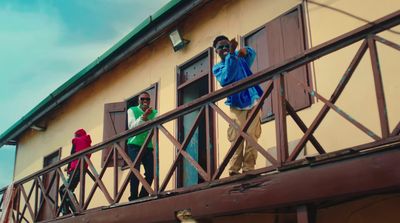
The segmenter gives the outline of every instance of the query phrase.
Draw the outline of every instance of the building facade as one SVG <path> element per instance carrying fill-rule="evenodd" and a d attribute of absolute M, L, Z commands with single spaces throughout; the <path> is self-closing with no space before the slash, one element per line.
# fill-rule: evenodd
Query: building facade
<path fill-rule="evenodd" d="M 71 146 L 71 139 L 76 129 L 83 128 L 91 135 L 94 149 L 89 164 L 93 179 L 86 176 L 85 184 L 75 191 L 81 210 L 80 221 L 88 217 L 100 222 L 93 214 L 95 209 L 105 215 L 114 209 L 122 213 L 112 221 L 125 222 L 136 219 L 152 222 L 171 221 L 178 211 L 188 208 L 195 219 L 207 222 L 381 222 L 396 222 L 400 208 L 398 168 L 392 167 L 391 175 L 376 177 L 377 182 L 368 182 L 378 172 L 369 166 L 359 183 L 356 179 L 360 166 L 351 166 L 368 156 L 399 157 L 398 149 L 390 148 L 379 153 L 354 155 L 352 151 L 374 149 L 378 146 L 398 143 L 400 105 L 396 94 L 400 86 L 399 76 L 395 74 L 399 69 L 399 14 L 400 2 L 392 0 L 375 1 L 341 0 L 337 1 L 319 0 L 310 1 L 290 0 L 216 0 L 212 1 L 172 1 L 150 17 L 103 55 L 54 92 L 22 119 L 3 134 L 1 144 L 17 143 L 14 182 L 24 181 L 26 192 L 38 190 L 37 198 L 19 195 L 20 206 L 33 209 L 31 215 L 24 211 L 28 222 L 50 219 L 72 221 L 67 217 L 61 217 L 57 208 L 62 201 L 57 195 L 57 189 L 62 183 L 62 167 L 66 166 Z M 241 47 L 250 46 L 256 50 L 257 57 L 251 71 L 260 77 L 251 79 L 269 93 L 261 105 L 262 134 L 258 142 L 259 152 L 254 177 L 229 178 L 225 165 L 231 146 L 225 135 L 230 123 L 223 115 L 229 116 L 229 108 L 224 105 L 224 91 L 212 75 L 212 66 L 220 61 L 212 46 L 212 42 L 218 34 L 237 39 Z M 123 154 L 125 138 L 146 128 L 154 131 L 156 174 L 152 199 L 136 203 L 126 203 L 129 191 L 126 180 L 132 169 Z M 147 90 L 153 99 L 152 104 L 160 113 L 159 119 L 145 127 L 128 131 L 126 123 L 126 109 L 137 102 L 139 93 Z M 242 193 L 238 198 L 224 198 L 225 192 L 214 202 L 197 204 L 209 205 L 209 209 L 188 204 L 223 192 L 226 184 L 232 185 L 231 193 Z M 182 49 L 174 52 L 168 34 L 176 28 L 189 43 Z M 258 187 L 265 191 L 277 187 L 283 188 L 265 204 L 252 200 L 267 193 L 257 192 Z M 269 187 L 266 180 L 253 190 L 243 186 L 250 178 L 249 185 L 266 176 L 276 177 L 275 186 Z M 159 217 L 147 218 L 157 211 L 139 211 L 161 206 Z M 38 179 L 30 181 L 26 177 L 44 170 Z M 294 69 L 285 67 L 301 60 L 306 61 Z M 340 172 L 337 181 L 331 179 L 339 170 L 348 171 L 348 176 Z M 227 92 L 245 86 L 243 84 L 228 86 Z M 65 160 L 58 167 L 60 171 L 45 169 L 57 166 L 58 160 Z M 301 176 L 307 184 L 287 185 L 301 181 Z M 32 126 L 46 127 L 44 131 L 35 130 Z M 350 169 L 334 168 L 342 163 Z M 307 162 L 320 161 L 315 168 Z M 389 18 L 393 22 L 379 24 Z M 241 183 L 242 189 L 232 190 Z M 353 177 L 354 181 L 340 182 Z M 215 180 L 217 187 L 210 186 Z M 107 207 L 102 212 L 98 207 Z M 361 36 L 352 38 L 352 34 Z"/>

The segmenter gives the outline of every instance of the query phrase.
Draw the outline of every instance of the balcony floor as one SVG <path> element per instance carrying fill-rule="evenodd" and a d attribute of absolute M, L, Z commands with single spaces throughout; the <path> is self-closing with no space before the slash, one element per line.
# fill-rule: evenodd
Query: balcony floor
<path fill-rule="evenodd" d="M 304 205 L 311 205 L 317 209 L 343 202 L 372 195 L 387 193 L 395 193 L 400 191 L 400 166 L 398 162 L 400 158 L 400 146 L 396 144 L 367 150 L 363 152 L 342 151 L 334 156 L 326 155 L 299 162 L 270 173 L 257 173 L 245 174 L 223 179 L 207 184 L 202 184 L 174 193 L 165 192 L 158 197 L 147 198 L 131 203 L 121 203 L 115 206 L 99 208 L 94 210 L 89 210 L 82 215 L 65 217 L 52 222 L 176 222 L 176 211 L 190 209 L 194 219 L 211 219 L 215 217 L 258 212 L 271 213 L 282 212 L 293 213 L 297 207 Z"/>

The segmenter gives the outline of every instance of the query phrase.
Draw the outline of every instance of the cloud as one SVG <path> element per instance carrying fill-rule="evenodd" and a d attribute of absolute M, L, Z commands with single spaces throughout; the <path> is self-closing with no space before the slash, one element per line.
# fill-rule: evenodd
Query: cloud
<path fill-rule="evenodd" d="M 164 5 L 169 0 L 153 0 L 149 1 L 137 0 L 73 0 L 63 1 L 41 0 L 9 0 L 0 1 L 0 108 L 0 134 L 4 132 L 58 87 L 93 61 L 122 38 L 146 18 Z M 14 157 L 14 147 L 3 146 L 0 150 L 0 186 L 8 184 L 12 176 Z"/>
<path fill-rule="evenodd" d="M 112 45 L 114 40 L 93 41 L 85 43 L 77 42 L 72 44 L 68 41 L 61 41 L 65 29 L 65 25 L 58 15 L 53 14 L 49 15 L 40 11 L 24 12 L 12 10 L 11 7 L 0 8 L 0 27 L 2 31 L 0 38 L 1 47 L 0 56 L 0 102 L 1 106 L 0 113 L 1 120 L 0 125 L 0 132 L 3 132 L 59 86 L 86 66 L 104 52 Z"/>

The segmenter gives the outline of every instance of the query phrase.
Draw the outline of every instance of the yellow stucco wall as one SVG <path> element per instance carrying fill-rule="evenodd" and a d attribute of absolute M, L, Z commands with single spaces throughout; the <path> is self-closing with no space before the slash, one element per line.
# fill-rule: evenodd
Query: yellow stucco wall
<path fill-rule="evenodd" d="M 181 27 L 185 37 L 191 41 L 187 48 L 175 53 L 166 37 L 162 37 L 122 63 L 90 85 L 73 96 L 70 100 L 48 116 L 48 129 L 44 132 L 27 131 L 20 137 L 15 168 L 15 181 L 42 168 L 44 156 L 62 146 L 62 157 L 68 157 L 74 130 L 84 128 L 92 135 L 93 144 L 102 142 L 104 104 L 126 100 L 154 83 L 158 83 L 158 108 L 160 115 L 176 108 L 176 65 L 182 64 L 210 46 L 216 35 L 223 34 L 232 37 L 244 35 L 278 16 L 299 4 L 301 0 L 238 0 L 234 1 L 223 0 L 210 3 L 184 20 Z M 369 55 L 366 54 L 349 85 L 337 103 L 343 109 L 380 136 L 379 124 L 373 86 Z M 366 23 L 336 11 L 309 3 L 307 7 L 311 34 L 310 45 L 315 46 L 360 26 Z M 313 84 L 324 97 L 329 98 L 355 53 L 359 44 L 316 61 L 314 65 Z M 335 113 L 331 111 L 315 134 L 325 148 L 329 151 L 371 141 L 369 137 L 353 127 Z M 370 21 L 381 17 L 400 8 L 400 2 L 395 0 L 381 0 L 378 5 L 374 0 L 319 0 L 315 2 L 326 4 Z M 391 129 L 399 119 L 400 105 L 396 101 L 395 93 L 399 88 L 400 82 L 394 71 L 400 70 L 399 63 L 396 63 L 394 50 L 378 45 L 380 56 L 385 85 L 390 123 Z M 160 133 L 160 178 L 163 180 L 174 158 L 174 146 Z M 216 122 L 217 131 L 217 163 L 225 156 L 228 146 L 226 135 L 227 123 L 219 117 Z M 261 145 L 274 151 L 275 143 L 275 127 L 273 122 L 263 124 L 263 134 L 259 141 Z M 323 105 L 319 100 L 310 107 L 298 113 L 308 126 L 316 116 Z M 288 118 L 289 141 L 296 141 L 301 137 L 301 133 L 291 119 Z M 104 205 L 104 196 L 97 192 L 91 206 Z M 386 31 L 382 36 L 399 43 L 399 36 Z M 104 178 L 105 185 L 111 185 L 112 170 L 108 170 Z M 97 153 L 92 156 L 92 161 L 99 169 L 101 154 Z M 171 133 L 176 134 L 175 123 L 171 122 L 164 125 Z M 267 161 L 259 154 L 257 167 L 264 167 Z M 119 171 L 120 185 L 127 171 Z M 311 145 L 307 144 L 307 154 L 315 153 Z M 222 101 L 217 104 L 227 112 L 227 108 Z M 175 186 L 171 182 L 168 188 Z M 127 200 L 126 192 L 123 201 Z"/>

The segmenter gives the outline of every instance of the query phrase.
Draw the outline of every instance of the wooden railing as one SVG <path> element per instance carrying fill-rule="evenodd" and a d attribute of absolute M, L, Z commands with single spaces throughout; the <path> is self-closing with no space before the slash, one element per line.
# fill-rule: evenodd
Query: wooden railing
<path fill-rule="evenodd" d="M 90 209 L 95 192 L 99 188 L 106 201 L 105 206 L 111 206 L 120 203 L 129 182 L 130 177 L 136 177 L 145 188 L 151 196 L 168 196 L 167 186 L 173 184 L 172 177 L 177 170 L 180 162 L 185 159 L 194 167 L 202 181 L 206 184 L 220 179 L 230 159 L 240 144 L 244 141 L 251 144 L 270 164 L 256 171 L 267 172 L 289 165 L 295 161 L 307 142 L 311 143 L 319 154 L 323 154 L 327 152 L 313 134 L 331 109 L 370 137 L 373 141 L 365 144 L 352 146 L 353 150 L 362 150 L 387 143 L 400 142 L 400 122 L 391 130 L 389 126 L 384 90 L 376 45 L 378 42 L 400 51 L 399 45 L 377 35 L 377 33 L 390 29 L 400 23 L 400 12 L 398 11 L 381 19 L 308 50 L 303 53 L 280 64 L 261 71 L 244 80 L 234 83 L 164 114 L 145 124 L 117 135 L 112 138 L 94 146 L 87 150 L 77 153 L 20 180 L 15 182 L 14 205 L 13 217 L 16 222 L 34 222 L 43 220 L 43 209 L 47 209 L 51 215 L 48 219 L 60 218 L 60 207 L 69 196 L 78 214 Z M 285 98 L 283 78 L 288 72 L 360 41 L 361 45 L 329 99 L 324 97 L 309 86 L 301 85 L 310 96 L 315 97 L 324 104 L 315 118 L 308 127 Z M 377 134 L 363 124 L 352 117 L 335 104 L 346 86 L 367 50 L 369 50 L 377 99 L 381 134 Z M 205 115 L 208 121 L 212 112 L 235 128 L 238 136 L 227 151 L 225 156 L 214 171 L 209 144 L 205 147 L 208 164 L 201 166 L 186 150 L 199 124 L 200 117 Z M 147 144 L 154 138 L 158 146 L 158 139 L 155 135 L 161 135 L 169 140 L 173 147 L 171 154 L 176 154 L 175 159 L 163 178 L 155 171 L 153 186 L 149 185 L 135 165 L 139 162 Z M 266 88 L 259 103 L 253 108 L 244 126 L 238 126 L 216 103 L 231 94 L 266 81 Z M 271 94 L 274 99 L 274 107 L 277 156 L 270 153 L 247 133 L 248 128 L 261 109 L 263 101 Z M 184 140 L 179 140 L 164 126 L 193 111 L 199 112 Z M 68 189 L 69 185 L 62 170 L 68 163 L 76 159 L 80 161 L 78 167 L 71 175 L 79 174 L 80 179 L 78 196 L 77 200 L 71 191 L 67 190 L 63 197 L 59 198 L 59 189 L 62 184 Z M 131 160 L 125 151 L 120 145 L 125 143 L 126 139 L 146 131 L 150 133 L 135 160 Z M 291 117 L 304 134 L 291 152 L 288 151 L 287 114 Z M 103 168 L 98 169 L 86 155 L 95 153 L 111 147 Z M 118 157 L 122 157 L 129 169 L 123 181 L 118 180 Z M 113 185 L 106 185 L 103 181 L 106 171 L 111 168 L 113 175 Z M 155 152 L 155 169 L 160 168 L 158 154 Z M 92 185 L 88 185 L 88 176 L 92 181 Z M 207 138 L 210 133 L 207 129 Z M 5 188 L 0 193 L 4 194 Z"/>

